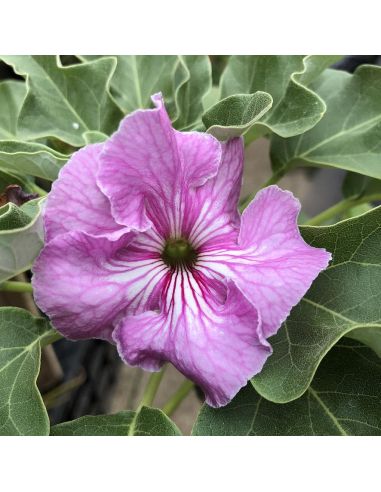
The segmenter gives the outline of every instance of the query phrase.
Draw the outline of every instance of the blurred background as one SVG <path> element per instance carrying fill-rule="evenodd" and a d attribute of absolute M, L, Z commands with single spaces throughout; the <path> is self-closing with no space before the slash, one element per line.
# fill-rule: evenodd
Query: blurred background
<path fill-rule="evenodd" d="M 121 362 L 114 346 L 102 341 L 94 340 L 75 342 L 61 340 L 43 349 L 41 369 L 38 383 L 53 424 L 74 419 L 87 414 L 113 413 L 127 409 L 135 410 L 139 403 L 149 374 L 139 369 L 126 366 Z M 304 216 L 311 217 L 341 200 L 341 185 L 345 175 L 344 171 L 328 169 L 296 168 L 279 182 L 279 186 L 291 190 L 302 202 Z M 272 175 L 269 154 L 269 141 L 262 137 L 246 148 L 246 154 L 242 198 L 257 189 Z M 195 390 L 190 393 L 171 417 L 185 434 L 189 434 L 192 426 L 202 402 L 202 393 Z M 161 407 L 182 383 L 184 377 L 171 366 L 167 370 L 153 405 Z M 0 297 L 0 305 L 12 305 L 26 308 L 36 315 L 41 315 L 36 307 L 30 294 L 16 294 L 1 292 Z M 353 72 L 360 64 L 372 64 L 381 65 L 381 56 L 372 55 L 362 56 L 345 56 L 333 68 Z M 213 83 L 217 85 L 227 60 L 228 56 L 211 56 Z M 10 67 L 0 62 L 0 80 L 18 78 Z M 63 64 L 71 64 L 77 61 L 75 57 L 64 56 L 62 60 Z M 26 273 L 22 275 L 17 280 L 25 280 Z M 46 183 L 37 183 L 46 188 Z"/>

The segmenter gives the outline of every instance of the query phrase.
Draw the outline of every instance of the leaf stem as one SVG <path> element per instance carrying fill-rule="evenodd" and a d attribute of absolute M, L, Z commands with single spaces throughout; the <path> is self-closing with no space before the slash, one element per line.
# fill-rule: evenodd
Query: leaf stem
<path fill-rule="evenodd" d="M 163 407 L 162 409 L 165 414 L 169 416 L 176 410 L 181 403 L 187 396 L 194 387 L 195 386 L 193 382 L 189 380 L 185 380 L 174 394 Z"/>
<path fill-rule="evenodd" d="M 151 406 L 153 402 L 160 384 L 165 372 L 166 366 L 159 372 L 155 372 L 151 374 L 145 389 L 143 395 L 142 399 L 138 407 L 137 412 L 144 406 Z"/>
<path fill-rule="evenodd" d="M 51 390 L 43 395 L 43 400 L 45 405 L 47 409 L 50 409 L 57 405 L 59 399 L 64 395 L 69 396 L 68 394 L 78 387 L 86 380 L 86 375 L 83 369 L 80 374 L 69 380 L 61 384 L 57 387 Z"/>
<path fill-rule="evenodd" d="M 55 342 L 65 337 L 55 330 L 50 330 L 52 331 L 47 332 L 41 339 L 40 341 L 41 347 L 44 347 L 50 345 Z"/>
<path fill-rule="evenodd" d="M 12 292 L 23 293 L 32 293 L 33 291 L 32 285 L 28 282 L 14 281 L 6 281 L 0 284 L 0 291 Z"/>
<path fill-rule="evenodd" d="M 355 199 L 353 198 L 348 198 L 341 201 L 329 208 L 325 210 L 311 219 L 307 221 L 304 225 L 311 225 L 315 226 L 320 225 L 341 214 L 347 211 L 356 206 L 366 203 L 374 201 L 381 200 L 381 193 L 376 194 L 368 195 Z"/>
<path fill-rule="evenodd" d="M 29 183 L 29 188 L 30 188 L 36 193 L 37 193 L 42 197 L 46 196 L 49 193 L 43 189 L 35 183 Z"/>

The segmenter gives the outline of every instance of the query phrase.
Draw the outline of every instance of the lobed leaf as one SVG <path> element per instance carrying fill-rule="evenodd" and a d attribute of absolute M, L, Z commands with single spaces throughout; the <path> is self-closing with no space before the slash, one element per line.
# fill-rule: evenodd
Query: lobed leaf
<path fill-rule="evenodd" d="M 1 82 L 0 83 L 0 140 L 11 140 L 17 138 L 17 122 L 24 98 L 25 98 L 27 90 L 25 82 L 13 80 L 6 80 Z"/>
<path fill-rule="evenodd" d="M 54 150 L 40 143 L 12 141 L 0 141 L 0 170 L 10 171 L 11 173 L 24 174 L 43 178 L 52 181 L 57 178 L 60 168 L 65 164 L 69 157 Z"/>
<path fill-rule="evenodd" d="M 326 108 L 323 100 L 314 92 L 305 85 L 320 73 L 320 71 L 334 62 L 338 57 L 326 56 L 259 56 L 231 56 L 220 81 L 221 95 L 222 99 L 235 94 L 251 94 L 258 91 L 267 93 L 273 100 L 273 104 L 252 127 L 250 134 L 250 140 L 270 131 L 283 137 L 288 137 L 300 134 L 312 128 L 322 117 Z"/>
<path fill-rule="evenodd" d="M 203 115 L 202 119 L 207 131 L 220 140 L 225 140 L 243 135 L 272 107 L 272 97 L 267 93 L 258 91 L 253 94 L 240 94 L 229 96 L 216 104 Z"/>
<path fill-rule="evenodd" d="M 175 128 L 180 130 L 193 129 L 201 124 L 201 115 L 204 109 L 203 99 L 211 91 L 211 70 L 209 58 L 203 55 L 189 56 L 162 55 L 158 56 L 144 55 L 116 55 L 117 65 L 111 81 L 111 86 L 116 100 L 125 113 L 129 113 L 135 110 L 152 107 L 151 96 L 160 91 L 163 95 L 167 109 Z M 90 60 L 103 58 L 98 55 L 86 55 L 78 57 L 84 60 Z"/>
<path fill-rule="evenodd" d="M 335 346 L 324 360 L 318 370 L 311 385 L 301 398 L 286 404 L 276 404 L 266 400 L 257 393 L 250 383 L 225 407 L 216 409 L 203 405 L 193 429 L 193 435 L 271 435 L 275 436 L 286 435 L 381 435 L 380 407 L 381 403 L 381 361 L 372 351 L 361 344 L 345 338 Z"/>
<path fill-rule="evenodd" d="M 201 117 L 204 110 L 204 99 L 212 89 L 212 85 L 211 64 L 208 56 L 200 55 L 179 56 L 175 70 L 173 82 L 174 92 L 174 98 L 176 115 L 173 119 L 173 124 L 176 129 L 185 131 L 197 128 L 201 125 Z"/>
<path fill-rule="evenodd" d="M 41 344 L 53 337 L 55 333 L 51 328 L 47 320 L 40 318 L 36 318 L 26 311 L 18 308 L 8 307 L 1 307 L 0 312 L 0 435 L 49 435 L 49 419 L 40 394 L 37 388 L 36 381 L 40 367 L 40 360 Z"/>
<path fill-rule="evenodd" d="M 293 310 L 277 334 L 269 339 L 274 351 L 266 363 L 261 373 L 253 378 L 252 382 L 256 390 L 266 399 L 280 403 L 288 402 L 301 396 L 307 389 L 318 366 L 326 354 L 339 339 L 354 330 L 374 328 L 380 331 L 381 327 L 381 258 L 380 254 L 381 234 L 381 206 L 362 215 L 331 226 L 317 227 L 305 226 L 300 228 L 305 241 L 312 246 L 325 248 L 333 254 L 333 260 L 327 269 L 320 274 L 305 296 Z"/>
<path fill-rule="evenodd" d="M 41 216 L 41 210 L 43 199 L 37 199 L 26 203 L 20 207 L 13 204 L 9 203 L 0 208 L 0 247 L 1 251 L 0 260 L 0 283 L 30 268 L 34 260 L 39 253 L 43 245 L 44 239 L 43 226 Z"/>
<path fill-rule="evenodd" d="M 172 82 L 174 71 L 179 57 L 172 55 L 160 55 L 156 56 L 146 55 L 116 55 L 117 65 L 111 81 L 111 85 L 116 100 L 125 113 L 129 113 L 140 108 L 150 108 L 152 105 L 151 96 L 158 92 L 162 92 L 167 104 L 173 103 L 173 91 Z M 79 57 L 84 60 L 90 60 L 102 58 L 100 55 L 86 55 Z"/>
<path fill-rule="evenodd" d="M 51 436 L 57 436 L 67 435 L 74 436 L 137 436 L 177 436 L 182 434 L 177 427 L 161 410 L 147 407 L 142 407 L 138 412 L 128 411 L 124 411 L 111 415 L 85 416 L 75 420 L 56 425 L 51 428 Z"/>
<path fill-rule="evenodd" d="M 299 165 L 337 168 L 355 172 L 374 178 L 381 179 L 381 100 L 379 96 L 381 91 L 381 67 L 363 65 L 358 68 L 353 75 L 337 70 L 327 70 L 310 86 L 325 102 L 327 106 L 327 111 L 322 121 L 309 131 L 301 135 L 286 140 L 279 137 L 273 137 L 271 147 L 271 157 L 274 171 L 281 175 L 291 168 Z"/>
<path fill-rule="evenodd" d="M 2 56 L 3 61 L 13 67 L 16 73 L 26 76 L 28 92 L 21 109 L 18 121 L 18 134 L 20 139 L 30 140 L 45 137 L 55 137 L 74 146 L 81 146 L 86 144 L 83 134 L 89 131 L 99 131 L 110 135 L 116 129 L 123 114 L 109 94 L 109 84 L 117 63 L 114 58 L 103 58 L 95 61 L 67 67 L 62 67 L 58 57 L 52 56 L 22 56 Z"/>

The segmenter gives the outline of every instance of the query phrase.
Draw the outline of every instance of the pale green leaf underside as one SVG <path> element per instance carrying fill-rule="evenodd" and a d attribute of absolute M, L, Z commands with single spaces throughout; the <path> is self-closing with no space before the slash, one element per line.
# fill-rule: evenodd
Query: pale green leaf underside
<path fill-rule="evenodd" d="M 333 254 L 333 260 L 327 269 L 321 273 L 300 303 L 293 310 L 277 334 L 269 339 L 274 350 L 261 373 L 252 380 L 254 387 L 264 398 L 281 403 L 296 399 L 306 391 L 320 362 L 333 345 L 343 336 L 356 329 L 372 328 L 381 329 L 381 258 L 380 254 L 381 234 L 381 206 L 363 215 L 343 221 L 333 226 L 317 227 L 301 227 L 302 236 L 312 246 L 325 248 Z"/>
<path fill-rule="evenodd" d="M 304 62 L 305 67 L 304 71 L 296 75 L 298 82 L 306 86 L 308 86 L 326 69 L 342 58 L 342 55 L 309 55 L 305 57 Z"/>
<path fill-rule="evenodd" d="M 107 140 L 108 136 L 105 134 L 101 132 L 93 131 L 86 131 L 88 132 L 84 132 L 83 137 L 86 143 L 86 144 L 101 143 Z"/>
<path fill-rule="evenodd" d="M 35 318 L 25 310 L 11 307 L 2 307 L 0 311 L 0 435 L 49 435 L 49 419 L 40 394 L 36 385 L 36 381 L 40 367 L 40 345 L 43 340 L 49 337 L 54 333 L 47 321 L 41 318 Z"/>
<path fill-rule="evenodd" d="M 131 411 L 124 411 L 111 415 L 85 416 L 75 420 L 56 425 L 51 428 L 51 435 L 54 436 L 120 436 L 177 436 L 182 434 L 177 427 L 161 410 L 147 407 L 142 407 L 138 413 Z"/>
<path fill-rule="evenodd" d="M 363 328 L 357 329 L 352 331 L 348 333 L 348 337 L 363 343 L 369 347 L 381 358 L 381 329 L 377 328 Z"/>
<path fill-rule="evenodd" d="M 56 179 L 61 168 L 67 161 L 69 157 L 59 153 L 40 143 L 12 141 L 0 141 L 0 169 L 7 171 L 39 177 L 52 181 Z"/>
<path fill-rule="evenodd" d="M 288 137 L 302 133 L 313 127 L 322 117 L 326 109 L 323 100 L 315 93 L 303 84 L 304 80 L 308 82 L 315 77 L 327 66 L 334 61 L 331 56 L 314 56 L 306 57 L 301 55 L 289 56 L 231 56 L 220 82 L 222 98 L 235 94 L 251 94 L 257 91 L 267 92 L 273 99 L 272 108 L 265 113 L 260 120 L 256 122 L 250 133 L 253 138 L 265 133 L 272 132 L 283 137 Z"/>
<path fill-rule="evenodd" d="M 173 90 L 172 81 L 175 68 L 178 61 L 178 56 L 172 55 L 160 55 L 156 56 L 148 55 L 116 55 L 117 65 L 111 81 L 111 85 L 116 100 L 125 113 L 129 113 L 137 109 L 150 108 L 152 105 L 151 96 L 160 91 L 169 105 L 173 102 Z M 101 58 L 99 55 L 85 55 L 79 57 L 84 60 L 91 60 Z"/>
<path fill-rule="evenodd" d="M 30 268 L 34 260 L 42 248 L 44 239 L 43 228 L 41 217 L 42 200 L 38 199 L 26 203 L 22 207 L 18 207 L 12 204 L 7 204 L 0 208 L 0 283 Z"/>
<path fill-rule="evenodd" d="M 17 122 L 20 110 L 27 91 L 26 85 L 23 81 L 7 80 L 0 83 L 0 140 L 11 140 L 17 138 Z"/>
<path fill-rule="evenodd" d="M 273 137 L 271 149 L 271 154 L 274 171 L 284 174 L 289 168 L 299 165 L 304 165 L 339 168 L 377 178 L 381 180 L 381 67 L 363 65 L 359 67 L 353 75 L 335 70 L 326 70 L 311 86 L 327 104 L 327 111 L 323 119 L 311 130 L 304 134 L 287 140 L 277 137 Z"/>
<path fill-rule="evenodd" d="M 220 140 L 225 140 L 245 134 L 254 124 L 258 120 L 272 107 L 272 97 L 267 93 L 257 91 L 255 94 L 240 94 L 229 96 L 221 101 L 211 108 L 203 115 L 202 119 L 207 131 Z"/>
<path fill-rule="evenodd" d="M 190 56 L 160 55 L 156 56 L 146 55 L 116 55 L 117 65 L 111 83 L 114 97 L 125 113 L 129 113 L 135 110 L 152 107 L 151 95 L 161 92 L 164 98 L 166 107 L 175 128 L 182 130 L 195 129 L 201 122 L 201 115 L 204 110 L 203 99 L 211 88 L 211 69 L 209 58 L 203 55 Z M 83 60 L 91 60 L 103 58 L 98 55 L 80 55 L 79 58 Z"/>
<path fill-rule="evenodd" d="M 239 393 L 230 404 L 220 409 L 212 409 L 204 404 L 193 429 L 193 435 L 355 435 L 381 435 L 380 407 L 381 403 L 381 361 L 372 351 L 363 345 L 345 338 L 336 345 L 323 361 L 316 374 L 312 384 L 301 398 L 286 404 L 276 404 L 262 398 L 250 384 Z"/>
<path fill-rule="evenodd" d="M 185 56 L 179 56 L 175 69 L 174 78 L 174 100 L 176 116 L 173 119 L 173 124 L 176 129 L 185 131 L 192 130 L 201 126 L 201 117 L 204 110 L 204 99 L 212 88 L 211 64 L 208 56 L 204 55 L 187 55 Z"/>
<path fill-rule="evenodd" d="M 89 131 L 99 131 L 110 135 L 116 129 L 123 114 L 109 94 L 109 83 L 116 66 L 115 58 L 104 58 L 87 63 L 66 67 L 61 66 L 57 57 L 53 56 L 22 56 L 5 56 L 1 57 L 7 64 L 11 65 L 18 74 L 26 76 L 28 92 L 20 113 L 18 123 L 18 137 L 27 140 L 40 138 L 49 136 L 58 138 L 74 146 L 81 146 L 86 144 L 82 134 Z"/>

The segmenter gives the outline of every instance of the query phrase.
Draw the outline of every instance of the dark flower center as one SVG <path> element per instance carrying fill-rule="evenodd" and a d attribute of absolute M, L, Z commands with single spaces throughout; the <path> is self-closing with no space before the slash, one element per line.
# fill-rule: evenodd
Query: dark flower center
<path fill-rule="evenodd" d="M 174 269 L 183 267 L 188 268 L 192 267 L 195 263 L 197 259 L 197 252 L 186 239 L 182 238 L 178 239 L 169 239 L 167 240 L 161 256 L 164 262 L 169 266 Z"/>

